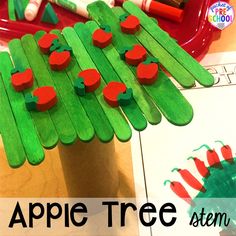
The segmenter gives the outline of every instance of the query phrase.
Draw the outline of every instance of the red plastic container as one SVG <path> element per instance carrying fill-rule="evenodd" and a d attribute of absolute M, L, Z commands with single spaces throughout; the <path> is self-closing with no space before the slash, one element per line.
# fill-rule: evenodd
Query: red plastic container
<path fill-rule="evenodd" d="M 189 0 L 185 7 L 183 20 L 181 23 L 177 23 L 173 22 L 157 17 L 160 27 L 167 31 L 171 36 L 175 38 L 182 47 L 193 56 L 198 59 L 201 59 L 206 53 L 211 43 L 214 39 L 219 37 L 220 31 L 209 23 L 207 17 L 208 7 L 218 0 Z M 56 26 L 39 22 L 44 8 L 43 5 L 40 9 L 38 16 L 35 21 L 31 22 L 23 21 L 11 21 L 8 19 L 7 0 L 3 1 L 0 1 L 0 38 L 3 39 L 3 38 L 8 40 L 14 38 L 19 38 L 25 34 L 29 33 L 33 34 L 39 30 L 49 31 L 54 28 L 62 29 L 67 26 L 73 26 L 76 22 L 81 21 L 85 23 L 86 19 L 81 17 L 62 8 L 58 6 L 54 5 L 53 6 L 60 20 L 60 21 Z M 45 5 L 46 1 L 41 4 Z"/>

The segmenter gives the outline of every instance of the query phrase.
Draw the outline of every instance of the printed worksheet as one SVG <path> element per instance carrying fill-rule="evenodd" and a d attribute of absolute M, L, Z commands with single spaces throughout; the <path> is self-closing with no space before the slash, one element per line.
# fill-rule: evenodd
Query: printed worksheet
<path fill-rule="evenodd" d="M 205 88 L 197 84 L 193 89 L 184 89 L 178 86 L 183 94 L 193 107 L 194 115 L 192 122 L 186 126 L 180 127 L 172 125 L 163 117 L 161 123 L 156 126 L 150 126 L 144 131 L 136 135 L 133 141 L 133 150 L 136 149 L 135 154 L 133 151 L 133 159 L 137 198 L 141 199 L 146 198 L 148 202 L 155 202 L 161 206 L 164 201 L 173 202 L 182 211 L 177 214 L 178 225 L 175 228 L 175 235 L 197 235 L 218 236 L 222 228 L 217 225 L 209 227 L 195 227 L 185 224 L 190 222 L 189 214 L 190 204 L 185 202 L 182 198 L 190 196 L 193 201 L 196 196 L 200 196 L 204 198 L 212 197 L 235 198 L 236 192 L 236 165 L 234 165 L 236 152 L 236 52 L 208 54 L 201 63 L 215 77 L 215 85 L 210 88 Z M 140 226 L 140 235 L 173 235 L 173 228 L 164 227 L 158 222 L 148 229 Z M 149 220 L 153 216 L 149 214 Z"/>

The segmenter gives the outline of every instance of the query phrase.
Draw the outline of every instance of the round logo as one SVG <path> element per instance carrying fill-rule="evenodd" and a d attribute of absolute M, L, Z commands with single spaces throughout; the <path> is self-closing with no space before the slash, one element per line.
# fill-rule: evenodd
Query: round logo
<path fill-rule="evenodd" d="M 209 8 L 208 17 L 209 22 L 214 26 L 219 29 L 222 30 L 228 26 L 233 23 L 234 17 L 234 11 L 233 7 L 226 2 L 222 1 L 219 1 L 215 3 Z"/>

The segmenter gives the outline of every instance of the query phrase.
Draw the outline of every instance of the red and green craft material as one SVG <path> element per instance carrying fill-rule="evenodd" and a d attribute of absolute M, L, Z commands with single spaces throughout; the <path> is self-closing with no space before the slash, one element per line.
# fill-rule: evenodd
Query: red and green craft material
<path fill-rule="evenodd" d="M 78 74 L 78 78 L 75 81 L 74 85 L 76 93 L 81 96 L 85 96 L 87 94 L 85 93 L 93 92 L 97 89 L 98 89 L 101 83 L 101 76 L 99 72 L 95 69 L 89 69 L 82 71 Z"/>
<path fill-rule="evenodd" d="M 135 16 L 127 14 L 123 14 L 125 15 L 120 16 L 120 24 L 121 30 L 123 33 L 130 34 L 135 34 L 138 30 L 139 32 L 140 27 L 140 23 L 139 19 Z"/>
<path fill-rule="evenodd" d="M 34 81 L 32 69 L 28 68 L 23 71 L 20 70 L 16 68 L 11 71 L 11 79 L 12 85 L 17 92 L 19 92 L 27 89 L 32 87 Z"/>
<path fill-rule="evenodd" d="M 112 35 L 110 27 L 108 25 L 106 26 L 101 26 L 101 28 L 94 31 L 94 32 L 92 36 L 93 41 L 93 45 L 98 47 L 100 48 L 104 48 L 108 46 L 108 45 L 112 43 Z"/>
<path fill-rule="evenodd" d="M 201 160 L 200 158 L 196 157 L 189 157 L 188 159 L 189 161 L 193 160 L 196 168 L 199 173 L 202 177 L 200 181 L 186 169 L 182 169 L 174 168 L 171 172 L 176 171 L 181 175 L 183 182 L 187 183 L 186 188 L 182 185 L 182 180 L 181 182 L 165 180 L 164 185 L 170 183 L 170 190 L 180 198 L 184 200 L 191 205 L 189 212 L 189 215 L 192 216 L 193 212 L 200 213 L 204 205 L 206 213 L 207 212 L 215 213 L 220 212 L 226 212 L 230 209 L 232 213 L 232 220 L 229 227 L 225 229 L 226 235 L 234 235 L 235 231 L 235 210 L 234 203 L 231 203 L 230 199 L 236 198 L 236 180 L 235 182 L 236 175 L 235 171 L 236 165 L 236 158 L 232 154 L 232 150 L 230 146 L 225 144 L 221 141 L 217 141 L 215 142 L 221 145 L 221 154 L 222 158 L 220 158 L 218 153 L 213 149 L 211 149 L 208 145 L 204 144 L 199 148 L 194 150 L 195 154 L 199 154 L 198 151 L 202 148 L 206 148 L 206 150 L 203 154 L 209 165 L 205 164 L 205 160 Z M 197 190 L 197 195 L 196 193 L 194 197 L 189 194 L 190 188 Z M 225 205 L 220 202 L 220 198 L 221 199 L 229 199 Z M 216 201 L 217 198 L 219 201 Z"/>
<path fill-rule="evenodd" d="M 189 124 L 193 117 L 193 109 L 189 103 L 175 86 L 160 66 L 164 66 L 182 87 L 193 87 L 196 81 L 205 86 L 211 86 L 214 82 L 212 76 L 181 48 L 145 14 L 131 2 L 124 3 L 123 8 L 117 7 L 110 9 L 104 2 L 97 2 L 89 5 L 88 10 L 93 21 L 85 23 L 78 23 L 73 27 L 66 27 L 62 31 L 52 30 L 49 35 L 43 31 L 39 31 L 34 35 L 27 34 L 20 39 L 14 39 L 9 42 L 9 46 L 12 62 L 9 54 L 5 52 L 0 54 L 0 69 L 1 73 L 0 88 L 1 92 L 0 103 L 0 112 L 5 115 L 0 117 L 0 127 L 3 140 L 10 167 L 20 167 L 26 159 L 33 165 L 41 163 L 44 158 L 43 147 L 47 149 L 55 147 L 59 141 L 63 144 L 68 145 L 72 144 L 79 139 L 84 142 L 90 142 L 96 135 L 102 143 L 111 141 L 115 135 L 120 141 L 127 142 L 131 137 L 132 133 L 130 125 L 136 130 L 141 131 L 145 129 L 148 123 L 155 125 L 161 122 L 162 115 L 171 123 L 180 126 Z M 34 81 L 31 87 L 27 86 L 21 92 L 17 92 L 10 79 L 13 68 L 19 68 L 23 71 L 32 70 Z M 122 32 L 120 18 L 125 13 L 127 18 L 132 15 L 141 22 L 138 31 L 129 34 Z M 94 45 L 94 33 L 101 29 L 106 33 L 112 34 L 112 41 L 104 45 Z M 124 61 L 121 54 L 122 50 Z"/>
<path fill-rule="evenodd" d="M 33 94 L 26 94 L 25 98 L 26 106 L 29 111 L 34 110 L 43 112 L 48 110 L 55 106 L 57 102 L 57 95 L 53 87 L 48 86 L 44 86 L 39 88 L 34 91 L 33 90 Z"/>

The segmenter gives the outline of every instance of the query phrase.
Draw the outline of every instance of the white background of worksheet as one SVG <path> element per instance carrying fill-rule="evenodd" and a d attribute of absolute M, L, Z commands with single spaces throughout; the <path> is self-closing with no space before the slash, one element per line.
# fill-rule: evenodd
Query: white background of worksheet
<path fill-rule="evenodd" d="M 192 197 L 196 196 L 197 192 L 186 185 L 177 172 L 171 174 L 171 170 L 175 167 L 188 169 L 201 181 L 201 177 L 197 172 L 193 161 L 187 161 L 188 157 L 194 155 L 207 163 L 206 156 L 206 151 L 203 149 L 197 152 L 193 152 L 193 149 L 197 148 L 205 143 L 216 150 L 220 155 L 220 145 L 214 142 L 219 139 L 231 146 L 235 155 L 236 149 L 236 52 L 231 52 L 227 53 L 208 54 L 201 63 L 215 76 L 215 86 L 211 88 L 204 88 L 198 85 L 194 88 L 186 90 L 179 87 L 184 95 L 194 108 L 194 117 L 192 121 L 189 125 L 182 127 L 178 127 L 171 124 L 163 117 L 162 122 L 156 126 L 149 125 L 147 129 L 140 133 L 135 133 L 132 142 L 132 155 L 136 189 L 136 195 L 138 199 L 145 199 L 150 202 L 161 202 L 166 199 L 168 201 L 173 200 L 175 205 L 180 206 L 181 211 L 178 215 L 178 227 L 170 229 L 163 228 L 160 224 L 156 224 L 151 229 L 140 226 L 140 235 L 158 235 L 162 236 L 171 235 L 179 235 L 218 236 L 219 228 L 213 228 L 195 229 L 188 226 L 184 220 L 188 206 L 171 191 L 168 185 L 164 187 L 163 182 L 167 179 L 179 181 L 186 187 Z M 182 218 L 184 222 L 180 222 Z"/>

